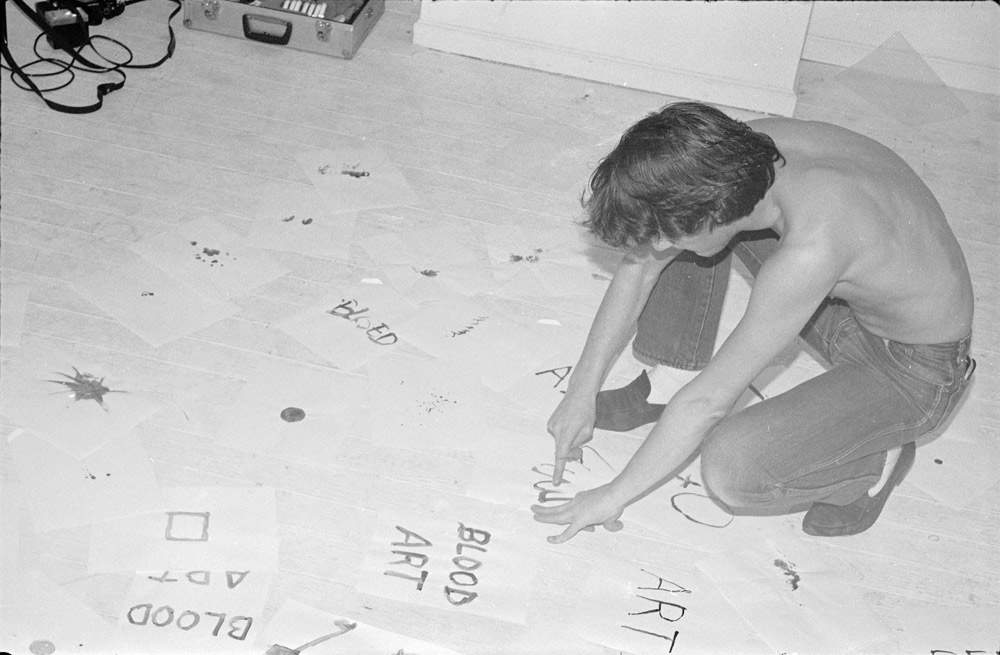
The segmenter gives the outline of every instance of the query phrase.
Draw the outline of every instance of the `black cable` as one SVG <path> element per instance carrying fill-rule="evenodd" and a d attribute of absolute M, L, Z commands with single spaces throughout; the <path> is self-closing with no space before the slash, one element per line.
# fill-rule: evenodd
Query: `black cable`
<path fill-rule="evenodd" d="M 37 59 L 22 65 L 18 64 L 10 53 L 7 41 L 6 18 L 7 0 L 2 0 L 4 4 L 3 13 L 3 41 L 0 47 L 1 60 L 0 68 L 10 72 L 13 83 L 20 89 L 34 92 L 53 110 L 70 113 L 89 113 L 97 110 L 102 106 L 103 96 L 123 87 L 127 78 L 123 68 L 150 69 L 160 66 L 173 55 L 176 45 L 176 38 L 171 21 L 182 9 L 181 0 L 169 0 L 176 5 L 167 18 L 169 40 L 165 55 L 151 63 L 133 64 L 134 54 L 130 48 L 119 40 L 100 34 L 88 35 L 87 42 L 77 47 L 56 47 L 56 39 L 48 39 L 54 48 L 60 49 L 71 58 L 68 62 L 60 58 L 42 55 L 37 48 L 42 37 L 51 35 L 53 31 L 38 14 L 25 4 L 24 0 L 11 0 L 41 31 L 34 41 L 32 49 Z M 75 80 L 76 71 L 97 74 L 115 74 L 121 78 L 118 82 L 98 84 L 97 89 L 97 103 L 85 106 L 68 106 L 48 100 L 43 94 L 66 88 Z M 119 46 L 127 55 L 123 61 L 113 60 L 103 54 L 94 44 L 95 40 L 105 41 Z M 68 72 L 70 78 L 66 83 L 43 89 L 34 82 L 35 78 L 51 77 Z M 37 73 L 25 70 L 46 63 L 61 67 L 60 70 Z M 95 63 L 80 53 L 87 47 L 108 65 Z M 76 0 L 67 0 L 81 11 L 86 11 Z M 146 0 L 127 0 L 122 6 L 126 6 Z"/>

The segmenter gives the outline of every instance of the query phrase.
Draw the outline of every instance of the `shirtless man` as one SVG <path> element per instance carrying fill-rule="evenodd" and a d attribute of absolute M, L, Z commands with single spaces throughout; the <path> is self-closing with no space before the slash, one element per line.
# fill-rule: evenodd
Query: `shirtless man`
<path fill-rule="evenodd" d="M 626 252 L 604 297 L 564 397 L 547 423 L 555 442 L 555 482 L 560 483 L 566 462 L 577 458 L 596 427 L 622 431 L 657 421 L 622 473 L 603 486 L 584 491 L 559 507 L 533 506 L 536 520 L 568 526 L 550 541 L 560 543 L 593 526 L 618 529 L 624 508 L 663 483 L 700 452 L 703 481 L 715 500 L 737 515 L 802 512 L 805 533 L 826 536 L 855 534 L 872 526 L 889 494 L 913 464 L 915 439 L 936 429 L 951 415 L 975 368 L 969 354 L 974 296 L 964 256 L 933 194 L 898 155 L 867 137 L 829 124 L 775 117 L 742 123 L 700 103 L 676 103 L 632 126 L 592 175 L 586 225 L 604 241 Z M 733 406 L 751 383 L 799 335 L 829 366 L 824 373 L 784 393 L 732 413 Z M 649 402 L 650 384 L 645 372 L 624 389 L 599 391 L 610 369 L 634 334 L 633 351 L 640 362 L 701 371 L 664 404 Z M 755 278 L 746 313 L 716 353 L 712 355 L 731 254 L 739 255 Z"/>

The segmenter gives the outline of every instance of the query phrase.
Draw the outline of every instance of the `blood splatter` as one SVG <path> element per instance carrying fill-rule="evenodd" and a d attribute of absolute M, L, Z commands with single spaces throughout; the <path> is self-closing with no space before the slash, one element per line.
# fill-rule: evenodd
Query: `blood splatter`
<path fill-rule="evenodd" d="M 302 420 L 306 417 L 305 411 L 297 407 L 287 407 L 281 411 L 280 415 L 281 419 L 287 422 L 297 422 Z"/>
<path fill-rule="evenodd" d="M 432 269 L 424 269 L 419 271 L 420 274 L 427 277 L 436 277 L 439 273 L 439 271 Z"/>
<path fill-rule="evenodd" d="M 933 463 L 940 464 L 938 465 L 943 464 L 943 461 L 941 459 L 937 458 L 935 458 Z"/>
<path fill-rule="evenodd" d="M 313 218 L 308 218 L 304 219 L 300 222 L 304 225 L 309 225 L 313 222 Z"/>
<path fill-rule="evenodd" d="M 773 563 L 775 567 L 776 567 L 783 571 L 784 575 L 789 578 L 786 582 L 790 585 L 793 591 L 798 589 L 801 579 L 794 567 L 794 563 L 786 562 L 781 559 L 775 559 Z"/>
<path fill-rule="evenodd" d="M 292 214 L 285 218 L 281 218 L 282 222 L 290 222 L 294 220 L 296 215 Z"/>
<path fill-rule="evenodd" d="M 55 373 L 66 378 L 66 380 L 45 380 L 50 382 L 68 387 L 73 393 L 75 401 L 86 400 L 94 400 L 103 410 L 108 411 L 103 402 L 104 396 L 109 393 L 127 393 L 122 390 L 112 390 L 104 385 L 104 379 L 88 373 L 81 373 L 76 367 L 72 367 L 74 372 L 73 376 L 63 373 Z"/>

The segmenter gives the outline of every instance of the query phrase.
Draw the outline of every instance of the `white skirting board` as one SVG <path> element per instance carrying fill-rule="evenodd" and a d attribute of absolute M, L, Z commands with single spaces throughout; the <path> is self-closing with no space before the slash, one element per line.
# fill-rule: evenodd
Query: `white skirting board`
<path fill-rule="evenodd" d="M 794 84 L 811 11 L 810 3 L 679 3 L 557 2 L 538 0 L 531 2 L 460 3 L 424 2 L 413 32 L 414 44 L 443 51 L 574 77 L 749 110 L 791 116 L 796 102 Z"/>

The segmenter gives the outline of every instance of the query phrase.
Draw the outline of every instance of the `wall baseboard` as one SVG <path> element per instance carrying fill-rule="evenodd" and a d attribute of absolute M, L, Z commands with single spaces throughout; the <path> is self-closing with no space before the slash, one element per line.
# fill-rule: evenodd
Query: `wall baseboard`
<path fill-rule="evenodd" d="M 794 90 L 748 84 L 738 79 L 710 76 L 700 73 L 662 66 L 529 40 L 516 38 L 461 26 L 430 22 L 423 18 L 415 23 L 413 30 L 414 43 L 428 48 L 605 83 L 650 91 L 680 98 L 694 99 L 706 102 L 784 116 L 792 116 L 797 99 Z"/>
<path fill-rule="evenodd" d="M 948 87 L 985 93 L 1000 94 L 1000 69 L 979 64 L 946 59 L 940 57 L 922 56 L 927 63 Z M 836 38 L 812 35 L 807 35 L 801 59 L 823 63 L 848 67 L 856 63 L 873 51 L 879 44 L 860 43 Z"/>

